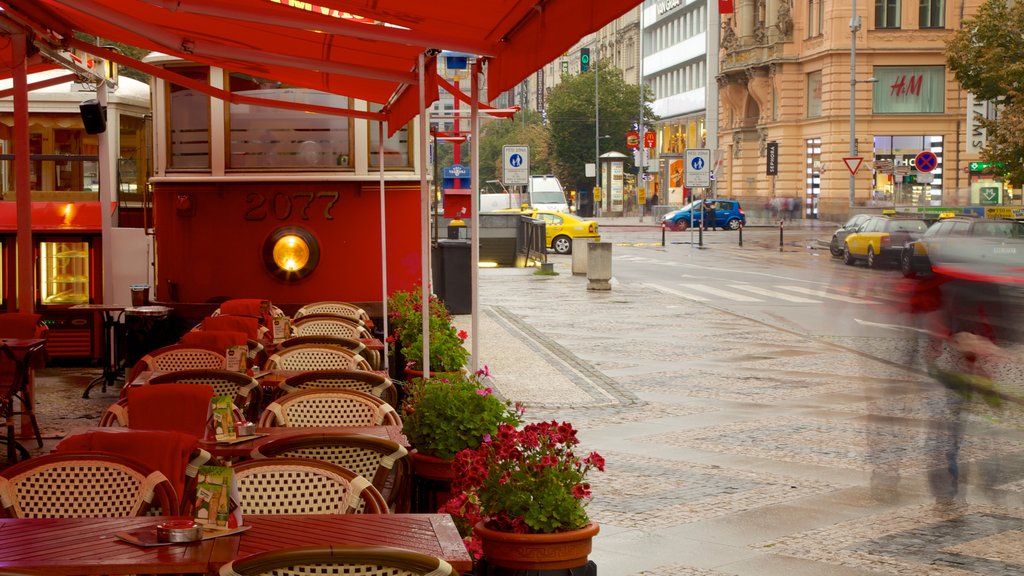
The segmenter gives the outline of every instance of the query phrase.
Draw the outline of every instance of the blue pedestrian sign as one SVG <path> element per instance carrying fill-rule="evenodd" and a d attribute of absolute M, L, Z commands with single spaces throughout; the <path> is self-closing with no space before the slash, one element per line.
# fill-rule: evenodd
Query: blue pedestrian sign
<path fill-rule="evenodd" d="M 936 169 L 938 165 L 938 158 L 932 151 L 922 151 L 915 157 L 914 164 L 919 172 L 929 173 Z"/>
<path fill-rule="evenodd" d="M 505 186 L 523 185 L 527 185 L 529 180 L 529 147 L 522 145 L 503 145 L 503 159 L 502 182 Z"/>
<path fill-rule="evenodd" d="M 684 184 L 687 187 L 709 187 L 711 182 L 710 169 L 710 149 L 686 149 L 684 159 L 684 171 L 685 169 Z"/>

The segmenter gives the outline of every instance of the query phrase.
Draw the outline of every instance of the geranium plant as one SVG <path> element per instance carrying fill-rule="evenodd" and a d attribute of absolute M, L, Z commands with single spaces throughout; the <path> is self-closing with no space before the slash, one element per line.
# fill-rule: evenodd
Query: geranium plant
<path fill-rule="evenodd" d="M 402 406 L 403 432 L 411 444 L 420 452 L 447 460 L 463 449 L 479 447 L 484 440 L 495 434 L 501 425 L 519 425 L 521 409 L 495 396 L 489 384 L 486 368 L 472 375 L 459 374 L 451 377 L 435 377 L 415 380 L 407 386 L 405 399 Z"/>
<path fill-rule="evenodd" d="M 475 449 L 467 449 L 458 453 L 452 462 L 455 476 L 452 486 L 453 496 L 442 509 L 454 517 L 471 551 L 479 552 L 471 534 L 472 527 L 482 521 L 490 529 L 519 533 L 554 533 L 582 528 L 590 522 L 585 508 L 591 499 L 591 489 L 586 476 L 593 469 L 604 471 L 604 459 L 594 451 L 583 457 L 574 450 L 578 443 L 577 432 L 570 423 L 552 421 L 527 425 L 520 430 L 511 425 L 502 425 L 495 436 Z"/>
<path fill-rule="evenodd" d="M 390 342 L 397 342 L 408 367 L 422 371 L 423 363 L 423 327 L 422 304 L 420 290 L 417 286 L 411 291 L 395 291 L 388 299 L 388 313 L 394 336 L 388 338 Z M 429 355 L 431 372 L 457 372 L 465 366 L 469 354 L 463 344 L 467 337 L 466 331 L 455 328 L 452 322 L 452 317 L 442 302 L 433 295 L 428 298 Z"/>

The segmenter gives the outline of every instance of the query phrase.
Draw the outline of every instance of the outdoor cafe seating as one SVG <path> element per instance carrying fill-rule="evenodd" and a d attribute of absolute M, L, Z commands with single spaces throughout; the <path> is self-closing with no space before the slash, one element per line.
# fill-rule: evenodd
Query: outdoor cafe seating
<path fill-rule="evenodd" d="M 448 576 L 456 573 L 449 563 L 439 558 L 402 549 L 378 547 L 344 546 L 312 546 L 308 547 L 281 549 L 253 555 L 224 565 L 219 572 L 220 576 L 269 576 L 284 573 L 298 573 L 306 570 L 311 566 L 316 566 L 319 574 L 335 575 L 354 574 L 369 576 L 385 576 L 399 574 L 407 576 Z"/>
<path fill-rule="evenodd" d="M 307 458 L 326 461 L 343 467 L 369 480 L 384 496 L 390 509 L 394 510 L 401 502 L 410 478 L 411 469 L 406 448 L 391 440 L 360 434 L 343 434 L 335 432 L 310 431 L 304 434 L 275 438 L 253 449 L 251 457 L 257 459 L 284 457 Z"/>
<path fill-rule="evenodd" d="M 313 344 L 306 344 L 282 349 L 269 357 L 265 365 L 266 370 L 286 370 L 303 371 L 332 369 L 337 370 L 372 370 L 370 363 L 363 357 L 343 348 Z"/>
<path fill-rule="evenodd" d="M 353 320 L 362 325 L 368 328 L 372 328 L 373 324 L 372 320 L 366 311 L 362 308 L 352 303 L 339 301 L 319 301 L 302 306 L 293 315 L 293 320 L 297 320 L 306 316 L 313 315 L 334 315 Z"/>
<path fill-rule="evenodd" d="M 379 398 L 355 390 L 339 389 L 316 389 L 299 391 L 284 395 L 273 402 L 263 411 L 257 427 L 310 427 L 402 425 L 401 419 L 393 407 Z"/>
<path fill-rule="evenodd" d="M 276 514 L 389 514 L 388 505 L 378 490 L 365 478 L 339 465 L 324 461 L 302 458 L 277 457 L 244 461 L 234 465 L 243 517 L 247 515 Z"/>
<path fill-rule="evenodd" d="M 131 382 L 135 380 L 142 371 L 176 371 L 194 369 L 223 369 L 226 365 L 226 358 L 224 353 L 209 349 L 193 347 L 176 344 L 157 349 L 142 357 L 131 370 L 126 381 Z"/>
<path fill-rule="evenodd" d="M 179 500 L 173 486 L 164 474 L 133 459 L 112 453 L 92 452 L 72 452 L 41 455 L 16 464 L 0 472 L 0 513 L 9 518 L 51 518 L 124 517 L 145 515 L 154 507 L 164 511 L 179 511 Z"/>
<path fill-rule="evenodd" d="M 392 406 L 398 406 L 398 392 L 391 380 L 382 374 L 360 370 L 317 370 L 302 372 L 288 376 L 278 387 L 279 392 L 286 394 L 300 390 L 321 389 L 351 389 L 366 393 L 380 398 Z"/>
<path fill-rule="evenodd" d="M 254 419 L 262 408 L 262 388 L 256 379 L 246 374 L 229 370 L 211 369 L 199 369 L 195 370 L 182 370 L 158 374 L 151 376 L 145 385 L 159 385 L 172 383 L 183 384 L 191 384 L 211 387 L 213 391 L 213 396 L 229 396 L 233 398 L 234 405 L 247 415 L 252 415 Z"/>

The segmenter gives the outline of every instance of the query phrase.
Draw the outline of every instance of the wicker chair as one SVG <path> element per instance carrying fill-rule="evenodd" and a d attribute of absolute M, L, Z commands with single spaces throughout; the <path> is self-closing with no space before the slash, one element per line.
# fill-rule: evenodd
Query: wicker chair
<path fill-rule="evenodd" d="M 170 345 L 156 350 L 142 357 L 132 369 L 127 381 L 131 382 L 143 371 L 175 371 L 197 369 L 225 369 L 226 359 L 223 353 L 207 349 L 182 346 L 178 345 Z"/>
<path fill-rule="evenodd" d="M 348 389 L 360 391 L 380 398 L 392 406 L 398 406 L 398 392 L 391 380 L 381 374 L 359 370 L 320 370 L 299 373 L 286 378 L 278 387 L 279 392 L 287 394 L 300 390 L 321 389 Z"/>
<path fill-rule="evenodd" d="M 0 472 L 0 505 L 5 516 L 18 518 L 131 517 L 145 515 L 151 507 L 158 507 L 162 510 L 179 510 L 179 503 L 173 487 L 164 475 L 136 461 L 112 453 L 89 452 L 79 453 L 47 454 L 17 464 Z"/>
<path fill-rule="evenodd" d="M 213 387 L 213 396 L 231 396 L 235 406 L 253 419 L 257 418 L 262 402 L 262 388 L 256 379 L 243 373 L 226 370 L 214 370 L 182 370 L 154 376 L 148 381 L 146 385 L 153 385 L 173 383 L 207 385 Z"/>
<path fill-rule="evenodd" d="M 233 561 L 220 567 L 219 576 L 267 576 L 289 574 L 358 575 L 365 576 L 448 576 L 458 574 L 447 562 L 439 558 L 397 548 L 333 545 L 329 547 L 311 547 L 289 548 L 260 553 Z"/>
<path fill-rule="evenodd" d="M 382 438 L 360 434 L 310 432 L 306 434 L 276 438 L 254 449 L 250 455 L 254 459 L 281 457 L 299 457 L 326 461 L 342 466 L 367 479 L 383 494 L 391 511 L 406 503 L 404 496 L 411 470 L 407 450 L 396 442 Z"/>
<path fill-rule="evenodd" d="M 307 344 L 287 348 L 280 350 L 269 358 L 265 366 L 266 370 L 293 370 L 298 371 L 321 370 L 372 370 L 370 363 L 363 357 L 348 350 L 336 347 Z"/>
<path fill-rule="evenodd" d="M 118 427 L 142 430 L 167 430 L 181 432 L 204 440 L 212 429 L 212 422 L 209 407 L 213 393 L 212 389 L 190 384 L 168 382 L 153 386 L 132 387 L 127 398 L 122 398 L 107 408 L 101 416 L 98 425 L 102 427 Z M 141 403 L 141 416 L 138 410 L 130 411 L 132 397 Z M 245 416 L 239 408 L 234 407 L 235 421 L 244 420 Z"/>
<path fill-rule="evenodd" d="M 339 301 L 321 301 L 308 304 L 298 309 L 293 316 L 293 321 L 303 317 L 315 314 L 334 315 L 357 321 L 362 325 L 372 327 L 373 323 L 366 311 L 360 307 L 351 303 Z"/>
<path fill-rule="evenodd" d="M 366 327 L 354 321 L 338 316 L 324 314 L 306 315 L 294 321 L 292 328 L 295 336 L 324 335 L 330 335 L 356 339 L 368 339 L 373 337 Z"/>
<path fill-rule="evenodd" d="M 312 514 L 389 514 L 388 506 L 382 495 L 367 479 L 341 466 L 324 461 L 301 458 L 287 458 L 283 457 L 245 461 L 234 465 L 243 515 L 262 515 L 266 514 L 287 515 Z"/>
<path fill-rule="evenodd" d="M 306 336 L 295 336 L 282 341 L 278 345 L 278 350 L 304 345 L 331 346 L 342 348 L 364 357 L 370 362 L 374 369 L 378 369 L 378 367 L 367 353 L 366 345 L 360 340 L 351 338 L 328 335 L 310 335 Z"/>
<path fill-rule="evenodd" d="M 259 422 L 259 427 L 312 427 L 402 425 L 400 417 L 391 405 L 374 396 L 353 390 L 339 389 L 320 389 L 318 390 L 304 390 L 287 394 L 269 405 L 262 413 Z"/>

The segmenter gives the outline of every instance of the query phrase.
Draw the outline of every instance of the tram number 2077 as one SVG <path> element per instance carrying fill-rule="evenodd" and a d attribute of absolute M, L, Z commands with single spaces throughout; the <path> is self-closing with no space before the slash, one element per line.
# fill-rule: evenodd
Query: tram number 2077
<path fill-rule="evenodd" d="M 333 210 L 339 199 L 340 195 L 339 191 L 324 191 L 320 192 L 297 192 L 293 193 L 275 192 L 271 194 L 256 192 L 250 192 L 245 195 L 246 203 L 245 220 L 256 221 L 265 220 L 269 217 L 288 221 L 297 210 L 300 220 L 309 220 L 311 211 L 315 212 L 322 208 L 323 217 L 327 220 L 333 220 Z"/>

